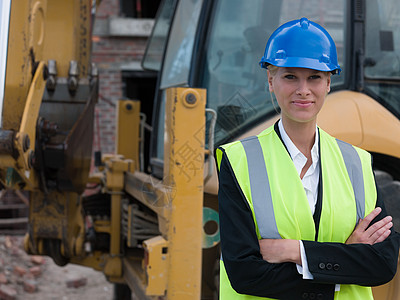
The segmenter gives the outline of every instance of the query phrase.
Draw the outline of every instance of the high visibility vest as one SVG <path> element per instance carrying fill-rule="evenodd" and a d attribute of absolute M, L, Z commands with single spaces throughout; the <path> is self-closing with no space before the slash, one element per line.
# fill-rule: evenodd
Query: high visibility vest
<path fill-rule="evenodd" d="M 232 168 L 235 176 L 252 212 L 258 238 L 309 240 L 315 240 L 315 225 L 303 185 L 291 158 L 272 126 L 257 136 L 221 146 L 216 153 L 216 159 L 219 168 L 224 150 Z M 366 216 L 375 208 L 377 196 L 371 163 L 371 157 L 368 152 L 336 139 L 319 128 L 320 138 L 320 155 L 323 190 L 321 214 L 318 235 L 318 242 L 337 242 L 344 243 L 353 231 L 358 221 Z M 371 288 L 355 285 L 341 284 L 340 291 L 335 292 L 335 300 L 373 299 Z M 222 254 L 220 273 L 220 300 L 251 299 L 270 299 L 236 293 L 231 286 L 224 267 Z"/>

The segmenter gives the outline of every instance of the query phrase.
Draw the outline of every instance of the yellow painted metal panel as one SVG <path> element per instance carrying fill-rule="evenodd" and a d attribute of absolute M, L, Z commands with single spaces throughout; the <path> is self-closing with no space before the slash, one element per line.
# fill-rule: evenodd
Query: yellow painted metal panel
<path fill-rule="evenodd" d="M 32 11 L 33 7 L 39 6 L 44 7 L 44 1 L 32 1 L 22 0 L 20 1 L 12 1 L 11 7 L 7 62 L 6 78 L 5 91 L 2 121 L 3 119 L 2 129 L 18 131 L 25 104 L 26 98 L 32 78 L 33 59 L 34 51 L 30 44 L 34 43 L 29 38 L 32 34 L 31 30 L 42 26 L 36 26 L 30 22 L 37 22 L 42 23 L 40 14 L 35 18 L 31 20 Z"/>
<path fill-rule="evenodd" d="M 168 299 L 200 299 L 201 283 L 202 230 L 203 180 L 205 128 L 205 111 L 206 91 L 198 89 L 172 88 L 167 90 L 165 142 L 164 151 L 165 155 L 164 162 L 164 184 L 173 187 L 173 196 L 169 207 L 168 230 L 168 251 L 169 255 L 167 291 Z"/>
<path fill-rule="evenodd" d="M 327 98 L 326 102 L 318 117 L 318 125 L 332 135 L 338 138 L 372 152 L 380 153 L 400 158 L 400 125 L 400 121 L 393 115 L 375 100 L 365 94 L 349 91 L 341 91 L 330 94 Z"/>
<path fill-rule="evenodd" d="M 140 114 L 140 101 L 122 100 L 117 102 L 117 108 L 116 151 L 117 154 L 122 155 L 127 159 L 132 159 L 135 165 L 135 169 L 138 169 L 139 165 L 139 136 Z"/>
<path fill-rule="evenodd" d="M 47 2 L 46 31 L 46 37 L 43 55 L 45 60 L 51 59 L 56 60 L 57 64 L 58 76 L 63 77 L 68 77 L 69 60 L 74 60 L 78 62 L 81 77 L 85 77 L 88 73 L 91 48 L 91 0 L 75 0 L 61 1 L 53 0 Z"/>
<path fill-rule="evenodd" d="M 157 236 L 143 242 L 143 245 L 148 256 L 148 261 L 144 266 L 146 269 L 148 279 L 148 283 L 146 289 L 146 294 L 153 295 L 164 295 L 167 285 L 168 275 L 167 271 L 168 259 L 168 251 L 166 250 L 168 245 L 167 241 L 161 236 Z"/>
<path fill-rule="evenodd" d="M 318 125 L 323 129 L 331 133 L 334 132 L 335 136 L 347 141 L 351 140 L 353 145 L 360 145 L 362 142 L 362 125 L 357 102 L 347 94 L 343 95 L 343 93 L 341 92 L 330 94 L 325 101 L 324 105 L 318 117 Z"/>
<path fill-rule="evenodd" d="M 90 66 L 91 36 L 91 0 L 52 1 L 42 0 L 20 0 L 12 2 L 11 7 L 6 76 L 2 129 L 18 131 L 28 91 L 32 78 L 32 72 L 40 61 L 46 62 L 50 59 L 56 60 L 57 65 L 58 77 L 67 77 L 70 61 L 74 60 L 78 62 L 81 77 L 86 77 Z"/>

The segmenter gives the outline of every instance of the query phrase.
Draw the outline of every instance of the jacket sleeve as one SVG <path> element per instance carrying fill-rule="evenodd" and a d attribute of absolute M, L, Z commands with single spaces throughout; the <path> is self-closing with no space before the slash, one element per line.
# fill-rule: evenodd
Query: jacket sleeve
<path fill-rule="evenodd" d="M 367 286 L 377 286 L 389 282 L 394 276 L 396 272 L 399 250 L 400 235 L 392 229 L 390 236 L 385 241 L 373 245 L 361 244 L 356 244 L 348 245 L 340 243 L 321 243 L 313 241 L 303 241 L 305 250 L 307 257 L 309 269 L 317 282 L 347 284 L 355 284 Z M 371 225 L 385 217 L 387 214 L 378 189 L 378 198 L 376 206 L 382 207 L 382 212 L 373 221 Z"/>
<path fill-rule="evenodd" d="M 333 299 L 334 293 L 334 284 L 318 283 L 314 281 L 304 280 L 298 272 L 294 263 L 271 264 L 264 260 L 261 255 L 252 214 L 247 202 L 237 182 L 225 153 L 224 153 L 221 160 L 219 175 L 219 205 L 220 227 L 222 259 L 229 279 L 234 290 L 239 293 L 257 296 L 284 299 L 301 299 L 306 294 L 322 295 L 325 299 Z"/>

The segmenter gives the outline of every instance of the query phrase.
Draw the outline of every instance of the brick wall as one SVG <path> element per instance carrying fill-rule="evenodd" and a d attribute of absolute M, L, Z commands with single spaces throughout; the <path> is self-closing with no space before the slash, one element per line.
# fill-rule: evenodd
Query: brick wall
<path fill-rule="evenodd" d="M 110 16 L 119 15 L 120 6 L 119 4 L 119 0 L 102 0 L 100 5 L 97 9 L 96 14 L 96 18 L 107 18 Z"/>

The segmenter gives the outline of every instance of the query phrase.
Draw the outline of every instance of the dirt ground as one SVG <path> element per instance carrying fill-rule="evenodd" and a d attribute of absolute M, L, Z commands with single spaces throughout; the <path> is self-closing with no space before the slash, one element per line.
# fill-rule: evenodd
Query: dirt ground
<path fill-rule="evenodd" d="M 51 258 L 47 257 L 27 255 L 24 251 L 22 245 L 23 237 L 19 236 L 0 236 L 0 299 L 7 299 L 28 300 L 32 299 L 49 300 L 89 300 L 93 299 L 98 300 L 111 300 L 113 295 L 113 285 L 106 280 L 103 274 L 90 268 L 69 264 L 63 267 L 56 266 Z"/>
<path fill-rule="evenodd" d="M 39 279 L 39 290 L 35 293 L 30 293 L 24 292 L 22 297 L 17 299 L 27 299 L 70 300 L 79 300 L 83 299 L 92 300 L 112 300 L 113 285 L 106 280 L 103 274 L 92 269 L 85 267 L 70 264 L 64 267 L 60 267 L 54 264 L 52 260 L 46 259 L 46 269 L 41 279 Z M 71 287 L 67 287 L 66 281 L 69 276 L 73 277 L 82 276 L 87 279 L 86 285 L 77 288 Z"/>

